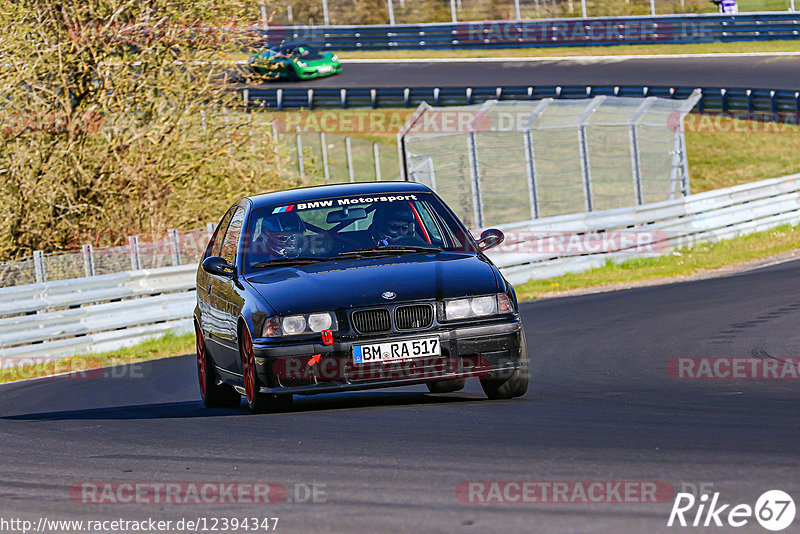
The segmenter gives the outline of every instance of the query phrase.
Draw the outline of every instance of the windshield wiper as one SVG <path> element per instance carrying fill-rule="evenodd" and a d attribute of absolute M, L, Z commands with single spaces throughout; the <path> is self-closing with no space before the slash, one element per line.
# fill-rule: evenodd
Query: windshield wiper
<path fill-rule="evenodd" d="M 263 268 L 275 266 L 300 265 L 305 265 L 334 260 L 333 258 L 323 257 L 299 257 L 295 258 L 281 258 L 255 264 L 251 265 L 252 268 Z"/>
<path fill-rule="evenodd" d="M 337 256 L 369 256 L 376 255 L 399 254 L 422 253 L 435 253 L 442 252 L 442 248 L 434 246 L 417 246 L 395 245 L 379 246 L 371 248 L 366 248 L 343 252 Z"/>

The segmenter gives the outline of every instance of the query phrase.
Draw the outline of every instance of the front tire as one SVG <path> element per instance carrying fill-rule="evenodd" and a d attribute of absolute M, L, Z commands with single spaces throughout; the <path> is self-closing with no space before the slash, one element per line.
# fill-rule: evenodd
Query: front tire
<path fill-rule="evenodd" d="M 517 368 L 509 376 L 498 378 L 481 378 L 480 381 L 482 388 L 489 399 L 509 399 L 522 396 L 526 393 L 529 382 L 529 363 L 525 333 L 521 329 L 520 338 L 520 359 L 521 367 Z"/>
<path fill-rule="evenodd" d="M 196 346 L 198 377 L 201 395 L 204 405 L 209 408 L 230 407 L 234 407 L 239 405 L 241 401 L 241 396 L 232 386 L 225 384 L 217 384 L 216 373 L 213 360 L 207 351 L 201 332 L 197 323 L 195 323 Z"/>
<path fill-rule="evenodd" d="M 292 395 L 282 395 L 263 393 L 259 392 L 261 385 L 256 372 L 252 338 L 247 325 L 242 325 L 241 332 L 240 352 L 242 363 L 244 387 L 248 406 L 253 413 L 274 413 L 286 411 L 292 407 Z"/>

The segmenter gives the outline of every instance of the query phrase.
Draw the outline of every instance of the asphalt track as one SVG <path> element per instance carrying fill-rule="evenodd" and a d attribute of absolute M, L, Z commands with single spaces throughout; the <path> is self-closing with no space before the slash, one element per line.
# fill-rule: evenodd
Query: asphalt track
<path fill-rule="evenodd" d="M 658 480 L 673 485 L 711 483 L 723 502 L 753 504 L 766 489 L 781 489 L 800 499 L 800 428 L 797 417 L 800 407 L 797 380 L 675 380 L 664 369 L 670 358 L 716 356 L 796 357 L 800 355 L 800 262 L 794 261 L 724 278 L 527 303 L 521 307 L 533 360 L 533 383 L 526 397 L 510 401 L 487 401 L 475 382 L 459 393 L 432 396 L 420 387 L 299 398 L 290 413 L 251 416 L 246 409 L 206 410 L 199 401 L 192 355 L 125 368 L 123 377 L 59 378 L 0 386 L 0 517 L 81 519 L 279 516 L 279 532 L 520 532 L 645 533 L 703 530 L 666 528 L 671 503 L 466 504 L 455 496 L 459 483 L 474 480 L 584 481 L 595 480 Z M 267 505 L 80 505 L 68 500 L 68 487 L 84 481 L 277 481 L 291 488 L 293 484 L 324 484 L 324 502 Z M 765 532 L 752 521 L 738 532 Z"/>
<path fill-rule="evenodd" d="M 275 82 L 264 84 L 259 87 L 308 88 L 423 87 L 514 86 L 591 85 L 637 85 L 721 87 L 786 90 L 800 90 L 800 55 L 783 55 L 733 56 L 726 55 L 718 57 L 665 57 L 642 58 L 619 56 L 615 57 L 560 59 L 529 61 L 497 61 L 465 62 L 454 59 L 442 62 L 404 61 L 357 63 L 343 62 L 343 71 L 335 76 L 292 83 L 286 82 Z"/>

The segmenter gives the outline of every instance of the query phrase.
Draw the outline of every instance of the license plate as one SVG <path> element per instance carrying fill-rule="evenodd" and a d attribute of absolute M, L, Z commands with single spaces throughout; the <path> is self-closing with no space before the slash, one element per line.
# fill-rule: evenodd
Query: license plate
<path fill-rule="evenodd" d="M 403 340 L 365 345 L 358 345 L 353 347 L 353 363 L 358 364 L 364 364 L 376 362 L 398 361 L 419 358 L 433 357 L 441 355 L 439 339 L 435 337 Z"/>
<path fill-rule="evenodd" d="M 318 69 L 318 73 L 326 73 L 331 71 L 334 69 L 330 66 L 326 66 L 322 67 L 319 67 Z"/>

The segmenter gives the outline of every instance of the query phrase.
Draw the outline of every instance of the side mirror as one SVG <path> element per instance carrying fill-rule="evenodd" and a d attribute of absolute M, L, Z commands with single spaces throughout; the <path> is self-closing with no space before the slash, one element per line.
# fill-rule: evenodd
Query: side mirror
<path fill-rule="evenodd" d="M 228 278 L 233 277 L 234 267 L 228 263 L 225 259 L 217 256 L 211 256 L 202 261 L 202 269 L 207 273 Z"/>
<path fill-rule="evenodd" d="M 488 229 L 483 231 L 477 243 L 481 251 L 484 251 L 501 244 L 505 238 L 503 232 L 497 229 Z"/>

